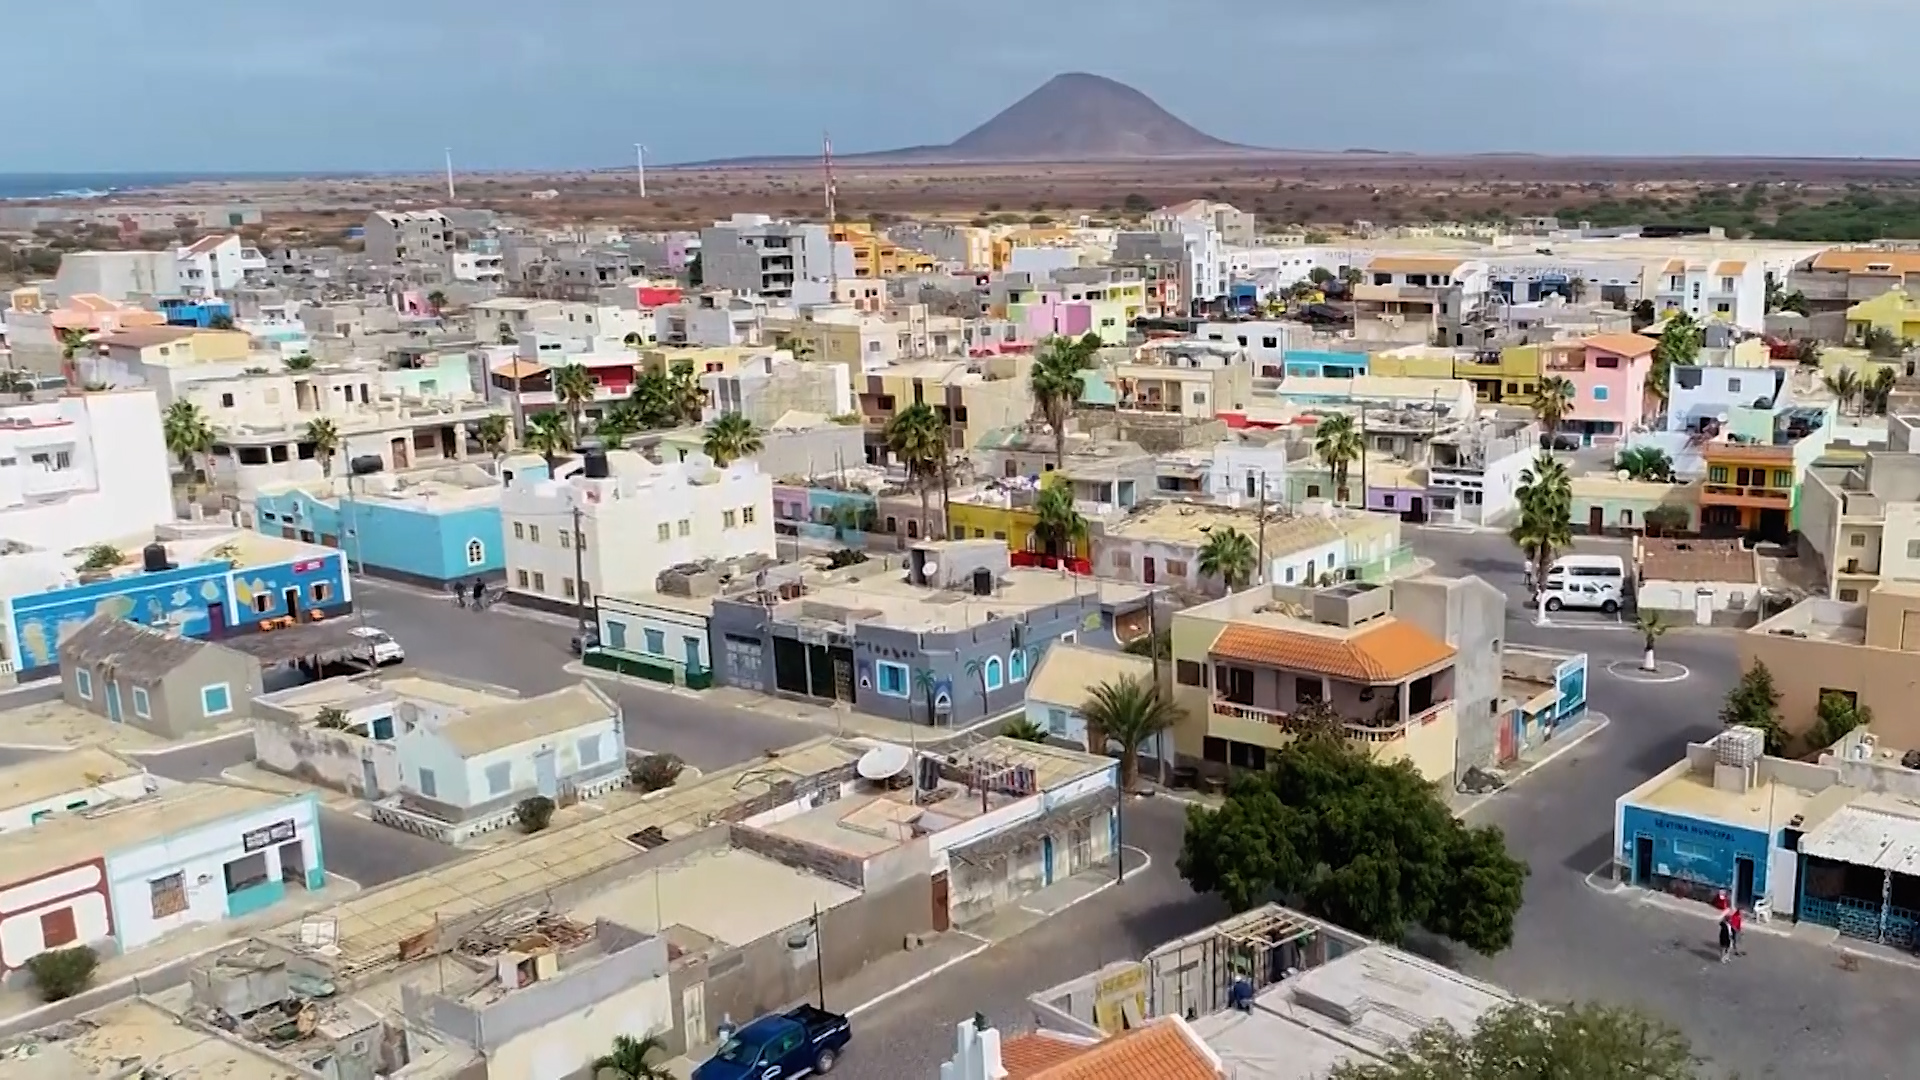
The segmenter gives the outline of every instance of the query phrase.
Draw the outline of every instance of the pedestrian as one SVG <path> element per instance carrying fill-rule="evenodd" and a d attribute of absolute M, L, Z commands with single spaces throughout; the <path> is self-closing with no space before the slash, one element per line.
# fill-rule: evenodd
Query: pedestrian
<path fill-rule="evenodd" d="M 1733 943 L 1733 934 L 1730 916 L 1723 916 L 1719 922 L 1719 944 L 1720 950 L 1719 959 L 1721 963 L 1727 963 L 1730 957 Z"/>
<path fill-rule="evenodd" d="M 1731 937 L 1731 950 L 1734 955 L 1743 955 L 1740 946 L 1740 942 L 1744 921 L 1743 912 L 1737 907 L 1732 907 L 1726 915 Z"/>
<path fill-rule="evenodd" d="M 482 604 L 484 593 L 484 584 L 481 578 L 477 577 L 473 580 L 471 587 L 473 606 L 478 609 Z"/>

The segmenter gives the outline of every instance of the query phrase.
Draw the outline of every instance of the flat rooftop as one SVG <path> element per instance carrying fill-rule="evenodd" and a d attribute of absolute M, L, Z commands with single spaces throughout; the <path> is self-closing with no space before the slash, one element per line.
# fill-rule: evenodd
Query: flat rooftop
<path fill-rule="evenodd" d="M 1711 773 L 1687 771 L 1666 779 L 1654 781 L 1631 794 L 1633 804 L 1654 810 L 1666 810 L 1767 832 L 1799 815 L 1811 827 L 1859 796 L 1860 790 L 1837 784 L 1818 792 L 1775 781 L 1762 772 L 1761 780 L 1742 793 L 1714 787 Z"/>
<path fill-rule="evenodd" d="M 1108 525 L 1107 532 L 1110 537 L 1198 547 L 1204 544 L 1212 532 L 1233 528 L 1259 543 L 1261 525 L 1257 513 L 1216 507 L 1173 503 L 1155 503 L 1147 510 L 1129 515 L 1125 520 Z M 1301 515 L 1270 520 L 1266 523 L 1266 551 L 1272 554 L 1282 554 L 1339 541 L 1343 534 L 1328 518 L 1317 515 Z"/>
<path fill-rule="evenodd" d="M 573 907 L 569 915 L 581 923 L 603 918 L 622 922 L 645 933 L 660 934 L 677 925 L 731 947 L 743 946 L 808 919 L 816 907 L 825 910 L 858 898 L 861 891 L 742 850 L 729 848 L 701 854 L 634 877 Z"/>
<path fill-rule="evenodd" d="M 410 699 L 425 701 L 456 708 L 477 708 L 519 699 L 517 695 L 504 691 L 498 692 L 446 682 L 427 676 L 358 675 L 340 677 L 304 684 L 263 696 L 259 699 L 277 707 L 311 716 L 328 707 L 349 711 L 361 707 Z"/>
<path fill-rule="evenodd" d="M 199 1080 L 310 1080 L 311 1074 L 278 1061 L 235 1040 L 186 1025 L 175 1015 L 135 997 L 37 1032 L 13 1045 L 34 1044 L 41 1052 L 30 1057 L 10 1058 L 7 1050 L 0 1050 L 0 1080 L 122 1080 L 130 1076 L 178 1077 Z"/>
<path fill-rule="evenodd" d="M 1744 631 L 1750 634 L 1801 638 L 1850 645 L 1865 645 L 1867 638 L 1867 608 L 1865 604 L 1811 597 Z"/>
<path fill-rule="evenodd" d="M 112 803 L 90 812 L 56 816 L 30 829 L 0 835 L 0 874 L 8 881 L 19 881 L 205 825 L 277 805 L 291 805 L 306 801 L 300 797 L 215 783 L 191 782 L 168 787 L 149 797 Z"/>
<path fill-rule="evenodd" d="M 30 805 L 77 791 L 145 774 L 143 767 L 98 747 L 85 747 L 71 751 L 33 759 L 0 770 L 0 810 Z"/>
<path fill-rule="evenodd" d="M 811 586 L 803 599 L 785 602 L 775 609 L 775 619 L 788 622 L 818 618 L 830 622 L 868 622 L 911 631 L 936 632 L 964 630 L 1084 596 L 1095 596 L 1103 606 L 1141 601 L 1152 591 L 1146 587 L 1099 580 L 1038 568 L 1013 568 L 1001 573 L 992 596 L 976 596 L 969 590 L 931 588 L 911 585 L 890 571 L 859 580 Z M 814 613 L 822 607 L 841 609 L 841 613 Z"/>

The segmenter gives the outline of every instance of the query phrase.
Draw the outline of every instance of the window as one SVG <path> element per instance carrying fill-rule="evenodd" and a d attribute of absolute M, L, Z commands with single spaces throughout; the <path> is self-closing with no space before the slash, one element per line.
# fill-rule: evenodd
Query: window
<path fill-rule="evenodd" d="M 540 533 L 538 525 L 528 525 L 528 538 L 530 542 L 537 543 L 540 541 Z"/>
<path fill-rule="evenodd" d="M 733 510 L 727 510 L 723 512 L 723 529 L 732 529 L 736 527 L 737 519 L 737 513 Z"/>
<path fill-rule="evenodd" d="M 529 585 L 529 575 L 527 571 L 523 569 L 516 571 L 516 582 L 519 588 L 526 589 Z"/>
<path fill-rule="evenodd" d="M 274 606 L 274 599 L 271 593 L 255 593 L 251 602 L 256 614 L 265 614 L 271 612 Z"/>
<path fill-rule="evenodd" d="M 1027 676 L 1027 653 L 1022 649 L 1015 648 L 1009 656 L 1008 661 L 1009 681 L 1014 682 L 1024 682 Z"/>
<path fill-rule="evenodd" d="M 1047 730 L 1050 735 L 1059 736 L 1066 736 L 1068 729 L 1068 712 L 1063 709 L 1050 707 L 1047 712 Z"/>
<path fill-rule="evenodd" d="M 222 683 L 203 687 L 202 692 L 203 713 L 207 716 L 223 715 L 232 711 L 231 695 L 228 684 Z"/>
<path fill-rule="evenodd" d="M 544 573 L 536 571 L 532 575 L 532 586 L 534 591 L 545 592 L 545 584 Z"/>
<path fill-rule="evenodd" d="M 615 649 L 626 649 L 626 626 L 623 622 L 607 619 L 604 624 L 606 643 L 608 647 Z"/>
<path fill-rule="evenodd" d="M 485 560 L 485 548 L 481 540 L 475 538 L 469 540 L 466 546 L 466 558 L 468 567 L 476 567 L 482 565 Z"/>
<path fill-rule="evenodd" d="M 1857 602 L 1859 594 L 1857 589 L 1840 589 L 1838 595 L 1838 599 L 1843 602 Z"/>
<path fill-rule="evenodd" d="M 330 582 L 321 581 L 312 583 L 309 590 L 312 603 L 321 604 L 328 602 L 332 597 L 332 586 Z"/>
<path fill-rule="evenodd" d="M 84 700 L 91 700 L 93 695 L 92 690 L 92 677 L 90 672 L 84 669 L 75 669 L 75 683 L 76 693 Z"/>
<path fill-rule="evenodd" d="M 1123 570 L 1130 569 L 1131 565 L 1131 556 L 1129 552 L 1124 550 L 1117 550 L 1112 553 L 1111 563 L 1114 568 Z"/>
<path fill-rule="evenodd" d="M 1172 577 L 1183 577 L 1187 576 L 1187 563 L 1183 561 L 1169 559 L 1165 564 L 1166 573 Z"/>
<path fill-rule="evenodd" d="M 584 767 L 598 764 L 601 759 L 601 737 L 596 735 L 579 738 L 577 745 L 577 754 L 580 765 Z"/>
<path fill-rule="evenodd" d="M 575 590 L 574 579 L 566 577 L 563 581 L 563 594 L 565 598 L 570 599 L 574 598 Z"/>
<path fill-rule="evenodd" d="M 489 796 L 498 796 L 508 792 L 511 782 L 511 762 L 503 762 L 486 766 L 485 773 Z"/>
<path fill-rule="evenodd" d="M 663 522 L 657 526 L 657 540 L 660 542 L 667 542 L 671 540 L 672 536 L 672 528 L 671 523 Z"/>
<path fill-rule="evenodd" d="M 1728 392 L 1739 392 L 1741 389 L 1741 380 L 1737 378 L 1729 378 L 1727 384 Z"/>
<path fill-rule="evenodd" d="M 983 670 L 983 679 L 985 686 L 988 691 L 1000 689 L 1004 684 L 1004 667 L 998 656 L 987 658 Z"/>
<path fill-rule="evenodd" d="M 1920 539 L 1907 541 L 1907 558 L 1912 559 L 1920 559 Z"/>
<path fill-rule="evenodd" d="M 654 629 L 644 629 L 644 651 L 653 655 L 664 655 L 664 635 L 662 631 Z"/>
<path fill-rule="evenodd" d="M 525 533 L 524 524 L 520 522 L 514 522 L 514 534 L 516 539 L 525 539 Z"/>
<path fill-rule="evenodd" d="M 150 699 L 147 690 L 143 687 L 134 686 L 131 691 L 131 700 L 133 712 L 137 718 L 150 719 Z"/>
<path fill-rule="evenodd" d="M 1204 674 L 1204 667 L 1199 662 L 1182 660 L 1176 662 L 1176 680 L 1180 685 L 1191 686 L 1203 686 Z"/>
<path fill-rule="evenodd" d="M 151 910 L 152 917 L 157 919 L 185 912 L 189 908 L 184 886 L 184 873 L 175 873 L 149 881 Z"/>
<path fill-rule="evenodd" d="M 1724 466 L 1709 466 L 1709 481 L 1712 483 L 1726 483 L 1728 476 L 1728 469 Z"/>
<path fill-rule="evenodd" d="M 418 787 L 420 792 L 425 798 L 437 798 L 437 784 L 435 774 L 431 769 L 421 768 L 418 773 Z"/>
<path fill-rule="evenodd" d="M 224 408 L 232 408 L 235 404 L 235 396 L 231 393 L 223 393 L 221 396 L 221 406 Z"/>
<path fill-rule="evenodd" d="M 561 549 L 571 549 L 570 534 L 564 530 L 559 533 L 559 541 Z"/>
<path fill-rule="evenodd" d="M 690 519 L 681 519 L 678 523 L 677 531 L 678 537 L 685 538 L 690 535 Z"/>
<path fill-rule="evenodd" d="M 1772 487 L 1785 489 L 1793 487 L 1793 477 L 1790 470 L 1774 470 Z"/>
<path fill-rule="evenodd" d="M 1602 386 L 1594 386 L 1592 393 L 1594 400 L 1599 401 L 1607 400 L 1609 396 L 1609 388 Z"/>
<path fill-rule="evenodd" d="M 1734 277 L 1721 277 L 1721 291 L 1727 293 L 1734 291 L 1735 281 Z"/>
<path fill-rule="evenodd" d="M 1723 301 L 1716 304 L 1715 309 L 1717 314 L 1730 314 L 1731 310 L 1731 304 Z"/>
<path fill-rule="evenodd" d="M 63 907 L 41 913 L 40 918 L 43 945 L 46 949 L 53 949 L 68 945 L 78 940 L 75 915 L 72 907 Z"/>
<path fill-rule="evenodd" d="M 1305 498 L 1317 498 L 1321 497 L 1321 490 L 1320 485 L 1314 484 L 1310 484 L 1306 486 Z"/>
<path fill-rule="evenodd" d="M 753 524 L 755 520 L 755 507 L 748 506 L 743 508 L 741 512 L 743 524 Z"/>
<path fill-rule="evenodd" d="M 1849 546 L 1853 547 L 1860 548 L 1865 546 L 1865 538 L 1864 534 L 1855 533 L 1849 535 Z"/>
<path fill-rule="evenodd" d="M 882 695 L 903 698 L 909 696 L 909 673 L 905 665 L 882 661 L 876 664 L 877 691 Z"/>

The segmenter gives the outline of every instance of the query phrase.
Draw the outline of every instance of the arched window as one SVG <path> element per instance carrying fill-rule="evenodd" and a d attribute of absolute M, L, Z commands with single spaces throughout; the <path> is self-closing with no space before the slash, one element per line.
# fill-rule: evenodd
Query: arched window
<path fill-rule="evenodd" d="M 986 686 L 989 691 L 1001 688 L 1004 683 L 1004 671 L 1002 663 L 998 656 L 987 658 L 984 670 L 984 678 Z"/>
<path fill-rule="evenodd" d="M 1027 676 L 1027 658 L 1025 650 L 1017 648 L 1009 655 L 1008 666 L 1010 680 L 1015 683 L 1024 682 Z"/>
<path fill-rule="evenodd" d="M 485 550 L 483 542 L 479 538 L 470 539 L 466 547 L 466 555 L 468 567 L 476 567 L 482 565 L 485 561 Z"/>

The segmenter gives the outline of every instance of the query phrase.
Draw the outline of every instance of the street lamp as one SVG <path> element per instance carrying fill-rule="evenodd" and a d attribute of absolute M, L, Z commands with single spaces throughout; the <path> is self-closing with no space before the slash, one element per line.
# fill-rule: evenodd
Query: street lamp
<path fill-rule="evenodd" d="M 796 953 L 805 951 L 811 943 L 814 950 L 819 1008 L 824 1011 L 826 1007 L 824 975 L 823 939 L 821 933 L 820 911 L 816 902 L 808 922 L 790 933 L 786 940 L 787 947 Z"/>

